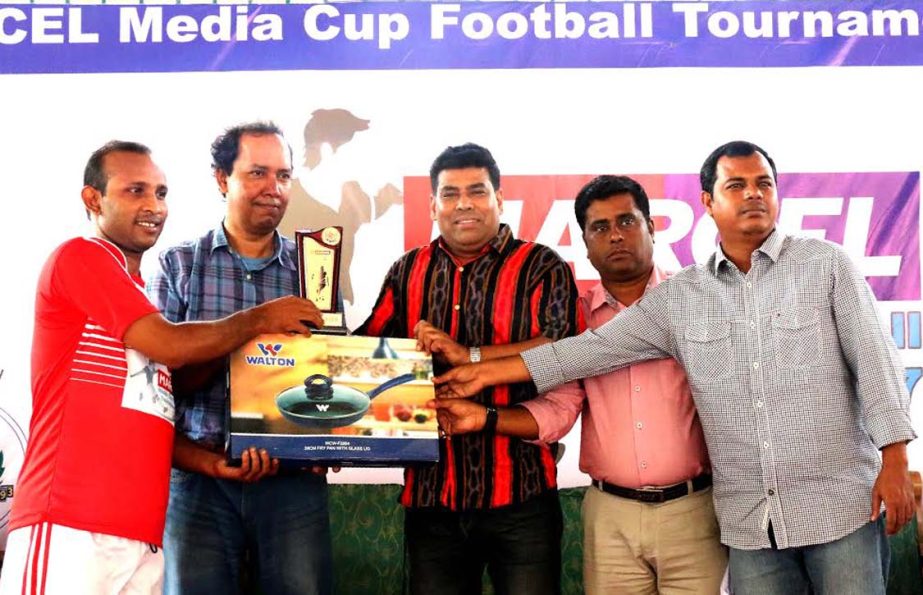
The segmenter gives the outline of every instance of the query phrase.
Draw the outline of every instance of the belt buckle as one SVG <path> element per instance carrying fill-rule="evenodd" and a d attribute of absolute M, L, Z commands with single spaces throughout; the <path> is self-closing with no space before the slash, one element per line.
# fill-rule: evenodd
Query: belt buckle
<path fill-rule="evenodd" d="M 665 493 L 662 489 L 647 487 L 643 487 L 635 491 L 638 493 L 640 501 L 651 503 L 661 503 L 665 501 Z"/>

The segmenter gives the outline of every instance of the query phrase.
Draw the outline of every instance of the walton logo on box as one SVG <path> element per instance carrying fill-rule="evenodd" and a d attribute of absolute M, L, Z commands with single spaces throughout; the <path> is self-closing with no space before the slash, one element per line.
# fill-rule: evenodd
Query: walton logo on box
<path fill-rule="evenodd" d="M 278 357 L 283 348 L 283 344 L 271 344 L 257 343 L 257 346 L 263 355 L 246 355 L 245 360 L 248 365 L 279 367 L 295 367 L 295 358 Z"/>
<path fill-rule="evenodd" d="M 788 173 L 779 175 L 779 228 L 786 233 L 828 240 L 842 245 L 867 279 L 879 301 L 912 301 L 921 299 L 920 238 L 920 174 L 916 172 L 854 172 L 850 173 Z M 541 243 L 555 249 L 564 260 L 572 263 L 578 285 L 583 291 L 596 283 L 600 277 L 587 258 L 581 230 L 575 219 L 574 198 L 579 190 L 594 175 L 520 175 L 503 177 L 501 183 L 504 193 L 502 221 L 510 225 L 516 237 Z M 645 174 L 633 176 L 645 189 L 650 198 L 650 212 L 656 228 L 654 259 L 662 268 L 674 271 L 691 264 L 704 262 L 715 252 L 717 229 L 701 203 L 701 190 L 698 174 Z M 431 192 L 429 176 L 404 177 L 404 227 L 406 249 L 426 244 L 439 233 L 437 225 L 420 214 L 428 212 Z"/>

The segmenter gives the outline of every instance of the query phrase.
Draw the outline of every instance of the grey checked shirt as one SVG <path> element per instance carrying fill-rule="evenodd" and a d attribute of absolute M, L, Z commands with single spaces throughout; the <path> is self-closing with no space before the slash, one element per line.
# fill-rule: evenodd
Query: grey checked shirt
<path fill-rule="evenodd" d="M 719 250 L 703 265 L 692 265 L 646 293 L 640 301 L 600 328 L 524 352 L 522 356 L 540 392 L 574 379 L 598 375 L 641 360 L 671 356 L 684 365 L 705 433 L 714 473 L 714 495 L 723 544 L 742 549 L 769 548 L 768 526 L 770 522 L 780 549 L 835 541 L 867 523 L 871 512 L 871 490 L 880 468 L 878 448 L 915 437 L 909 418 L 909 398 L 897 349 L 879 321 L 873 297 L 867 283 L 841 247 L 825 241 L 790 237 L 776 231 L 753 253 L 750 273 L 744 274 Z"/>

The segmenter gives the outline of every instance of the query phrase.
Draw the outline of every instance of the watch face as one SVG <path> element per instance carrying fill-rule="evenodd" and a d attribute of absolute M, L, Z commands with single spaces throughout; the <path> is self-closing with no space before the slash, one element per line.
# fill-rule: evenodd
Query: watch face
<path fill-rule="evenodd" d="M 469 351 L 469 358 L 471 363 L 477 363 L 481 361 L 481 352 L 479 347 L 471 347 Z"/>

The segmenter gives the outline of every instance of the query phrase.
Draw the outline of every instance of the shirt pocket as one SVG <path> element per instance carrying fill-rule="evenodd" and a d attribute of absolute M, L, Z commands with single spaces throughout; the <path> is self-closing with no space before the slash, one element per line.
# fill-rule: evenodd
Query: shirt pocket
<path fill-rule="evenodd" d="M 816 308 L 806 307 L 798 307 L 787 310 L 774 312 L 772 316 L 772 327 L 776 362 L 780 369 L 800 369 L 815 366 L 819 360 L 821 347 L 820 336 L 820 317 Z"/>
<path fill-rule="evenodd" d="M 719 321 L 705 321 L 688 324 L 684 333 L 687 350 L 687 368 L 691 376 L 698 380 L 708 382 L 729 377 L 733 372 L 733 364 L 734 360 L 731 347 L 731 327 L 729 322 Z"/>

